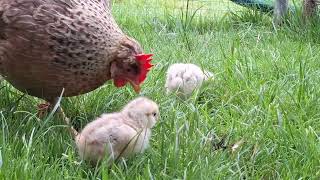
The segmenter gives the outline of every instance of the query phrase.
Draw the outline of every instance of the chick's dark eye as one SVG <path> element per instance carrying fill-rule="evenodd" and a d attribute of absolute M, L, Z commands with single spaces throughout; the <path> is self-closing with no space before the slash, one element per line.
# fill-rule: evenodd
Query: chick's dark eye
<path fill-rule="evenodd" d="M 155 113 L 151 114 L 155 117 L 157 116 L 157 113 Z"/>

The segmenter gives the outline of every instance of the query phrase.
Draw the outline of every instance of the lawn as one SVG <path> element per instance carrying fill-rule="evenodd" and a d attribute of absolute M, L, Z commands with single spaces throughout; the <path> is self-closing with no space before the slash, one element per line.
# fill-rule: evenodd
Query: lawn
<path fill-rule="evenodd" d="M 113 6 L 113 13 L 118 23 L 126 33 L 134 37 L 142 44 L 146 52 L 154 53 L 154 67 L 143 86 L 142 94 L 156 101 L 160 105 L 161 119 L 153 130 L 150 147 L 145 153 L 120 162 L 109 169 L 104 166 L 93 168 L 81 161 L 75 150 L 75 145 L 63 122 L 58 117 L 38 119 L 36 115 L 36 106 L 40 100 L 22 94 L 3 80 L 0 85 L 0 153 L 3 163 L 0 169 L 0 179 L 241 179 L 320 179 L 320 48 L 320 25 L 301 25 L 295 17 L 278 29 L 273 29 L 271 17 L 233 5 L 227 1 L 205 1 L 200 5 L 194 2 L 186 10 L 186 4 L 177 1 L 137 0 L 117 0 Z M 130 100 L 137 96 L 130 87 L 116 89 L 111 82 L 107 82 L 104 86 L 90 93 L 76 97 L 63 99 L 62 106 L 75 127 L 79 129 L 96 117 L 105 112 L 118 111 Z M 192 62 L 215 73 L 215 79 L 193 94 L 190 99 L 182 100 L 174 95 L 165 95 L 164 83 L 167 67 L 175 62 Z M 216 5 L 220 7 L 218 11 L 214 11 Z M 235 144 L 240 146 L 232 150 Z"/>

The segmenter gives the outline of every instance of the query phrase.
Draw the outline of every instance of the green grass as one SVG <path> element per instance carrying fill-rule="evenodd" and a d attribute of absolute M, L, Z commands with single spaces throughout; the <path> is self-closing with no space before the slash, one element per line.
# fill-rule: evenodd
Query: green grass
<path fill-rule="evenodd" d="M 21 94 L 4 81 L 0 83 L 0 152 L 4 162 L 0 170 L 0 179 L 218 179 L 320 179 L 320 106 L 319 102 L 320 92 L 320 25 L 301 25 L 295 18 L 277 30 L 273 29 L 270 17 L 254 12 L 233 7 L 234 12 L 214 19 L 209 12 L 190 18 L 195 9 L 190 10 L 187 17 L 179 12 L 171 10 L 163 3 L 158 3 L 154 0 L 146 1 L 138 0 L 114 3 L 113 10 L 117 21 L 126 32 L 137 39 L 144 47 L 145 51 L 154 53 L 154 67 L 143 86 L 142 94 L 156 101 L 160 106 L 161 120 L 154 129 L 150 147 L 146 153 L 131 158 L 125 163 L 119 163 L 109 170 L 104 166 L 92 168 L 81 161 L 75 150 L 73 141 L 66 128 L 58 118 L 39 120 L 36 116 L 36 104 L 40 101 L 27 95 L 21 98 Z M 67 99 L 63 99 L 62 106 L 76 127 L 80 128 L 93 119 L 103 113 L 117 111 L 130 100 L 136 97 L 131 88 L 116 89 L 109 81 L 105 86 L 85 95 Z M 190 62 L 203 66 L 216 74 L 215 80 L 193 95 L 190 99 L 183 101 L 173 95 L 169 96 L 164 95 L 164 83 L 167 67 L 174 62 Z M 214 149 L 213 143 L 218 141 L 225 136 L 228 149 Z M 231 152 L 229 146 L 241 140 L 245 141 L 235 152 Z M 142 6 L 145 10 L 139 10 L 137 6 Z M 149 4 L 154 8 L 148 9 Z"/>

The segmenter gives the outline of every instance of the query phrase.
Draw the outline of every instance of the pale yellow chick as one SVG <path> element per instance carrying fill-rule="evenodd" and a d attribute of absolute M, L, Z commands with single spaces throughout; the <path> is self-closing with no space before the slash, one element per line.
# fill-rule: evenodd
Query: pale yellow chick
<path fill-rule="evenodd" d="M 203 82 L 214 77 L 213 73 L 206 71 L 202 70 L 201 68 L 194 64 L 177 63 L 172 65 L 168 68 L 165 86 L 167 93 L 177 92 L 179 94 L 177 95 L 182 95 L 183 97 L 187 97 L 191 95 L 194 90 L 201 87 Z"/>
<path fill-rule="evenodd" d="M 108 114 L 104 114 L 99 118 L 90 123 L 83 129 L 81 133 L 76 136 L 76 144 L 78 148 L 80 156 L 85 160 L 89 161 L 94 164 L 107 157 L 109 165 L 116 159 L 120 157 L 127 157 L 136 153 L 142 153 L 148 146 L 151 133 L 151 129 L 156 123 L 159 118 L 159 109 L 156 103 L 144 97 L 139 97 L 126 105 L 120 112 Z"/>

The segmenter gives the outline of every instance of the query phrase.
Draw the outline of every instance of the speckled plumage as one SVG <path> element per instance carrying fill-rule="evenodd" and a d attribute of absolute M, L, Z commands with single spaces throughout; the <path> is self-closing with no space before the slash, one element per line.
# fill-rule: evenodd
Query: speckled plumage
<path fill-rule="evenodd" d="M 111 61 L 135 61 L 132 59 L 125 60 L 131 50 L 135 54 L 143 53 L 140 45 L 134 40 L 126 36 L 117 25 L 108 7 L 110 2 L 107 0 L 0 0 L 0 73 L 16 88 L 31 95 L 51 101 L 55 98 L 59 96 L 63 88 L 65 88 L 65 92 L 64 96 L 73 96 L 85 93 L 94 90 L 111 78 L 110 65 Z"/>

